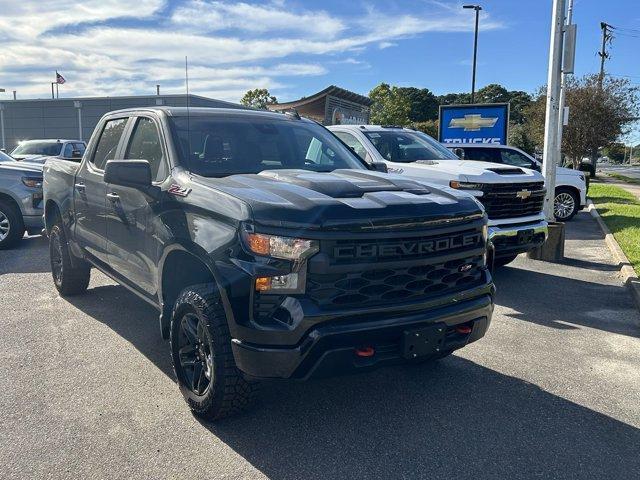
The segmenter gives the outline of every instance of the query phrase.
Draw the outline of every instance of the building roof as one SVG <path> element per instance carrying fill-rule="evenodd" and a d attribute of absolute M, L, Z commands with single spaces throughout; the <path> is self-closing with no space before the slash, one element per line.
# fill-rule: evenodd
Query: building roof
<path fill-rule="evenodd" d="M 313 95 L 293 101 L 269 105 L 268 108 L 272 110 L 282 110 L 297 107 L 311 103 L 325 96 L 330 95 L 367 106 L 372 105 L 372 100 L 368 97 L 347 90 L 333 85 L 332 85 Z"/>

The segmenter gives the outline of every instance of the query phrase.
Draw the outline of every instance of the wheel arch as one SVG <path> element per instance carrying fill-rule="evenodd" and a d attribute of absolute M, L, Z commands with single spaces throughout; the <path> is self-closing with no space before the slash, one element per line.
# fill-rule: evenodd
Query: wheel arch
<path fill-rule="evenodd" d="M 190 285 L 213 283 L 219 291 L 224 308 L 228 315 L 228 302 L 224 290 L 220 285 L 219 277 L 215 271 L 215 267 L 206 252 L 200 252 L 197 248 L 193 248 L 180 244 L 176 244 L 166 249 L 161 259 L 158 272 L 158 293 L 161 310 L 160 321 L 160 327 L 163 338 L 168 338 L 171 314 L 173 306 L 181 291 Z"/>
<path fill-rule="evenodd" d="M 22 212 L 20 204 L 13 196 L 9 194 L 4 192 L 0 192 L 0 201 L 6 202 L 7 203 L 16 209 L 17 212 L 22 216 Z"/>
<path fill-rule="evenodd" d="M 47 233 L 49 233 L 53 225 L 56 218 L 62 216 L 60 208 L 58 204 L 54 200 L 48 199 L 45 205 L 44 213 L 45 227 Z"/>

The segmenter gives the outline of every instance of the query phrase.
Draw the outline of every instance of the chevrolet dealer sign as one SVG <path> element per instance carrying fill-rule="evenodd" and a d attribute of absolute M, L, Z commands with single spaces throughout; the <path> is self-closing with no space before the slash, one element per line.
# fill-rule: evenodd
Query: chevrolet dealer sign
<path fill-rule="evenodd" d="M 444 143 L 472 143 L 507 144 L 509 112 L 509 104 L 476 104 L 472 105 L 440 105 L 439 126 L 439 140 Z"/>

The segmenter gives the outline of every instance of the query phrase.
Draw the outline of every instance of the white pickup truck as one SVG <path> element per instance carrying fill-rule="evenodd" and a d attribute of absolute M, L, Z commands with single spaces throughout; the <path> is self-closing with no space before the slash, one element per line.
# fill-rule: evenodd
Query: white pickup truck
<path fill-rule="evenodd" d="M 371 125 L 336 125 L 327 127 L 366 162 L 385 162 L 390 172 L 411 176 L 470 193 L 482 203 L 489 218 L 489 235 L 493 245 L 496 265 L 504 265 L 514 260 L 517 255 L 541 245 L 546 240 L 548 228 L 542 209 L 545 194 L 544 179 L 540 173 L 529 169 L 512 167 L 493 163 L 461 160 L 441 144 L 424 133 L 402 127 Z"/>
<path fill-rule="evenodd" d="M 509 166 L 527 168 L 541 172 L 542 166 L 540 162 L 520 149 L 512 146 L 492 144 L 446 144 L 447 148 L 451 149 L 460 159 L 497 163 Z M 567 168 L 557 167 L 554 206 L 554 213 L 556 220 L 563 222 L 569 221 L 579 211 L 585 207 L 586 201 L 587 185 L 584 172 Z"/>

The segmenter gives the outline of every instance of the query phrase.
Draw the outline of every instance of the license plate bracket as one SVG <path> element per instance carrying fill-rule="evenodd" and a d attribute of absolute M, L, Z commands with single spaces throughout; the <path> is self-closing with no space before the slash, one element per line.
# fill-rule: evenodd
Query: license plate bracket
<path fill-rule="evenodd" d="M 446 333 L 446 325 L 442 324 L 438 324 L 425 327 L 404 331 L 402 339 L 402 350 L 404 358 L 410 359 L 433 355 L 439 353 L 442 349 Z"/>
<path fill-rule="evenodd" d="M 534 233 L 534 229 L 525 229 L 527 230 L 522 230 L 518 231 L 517 236 L 517 241 L 518 245 L 521 245 L 530 243 L 533 241 Z"/>

